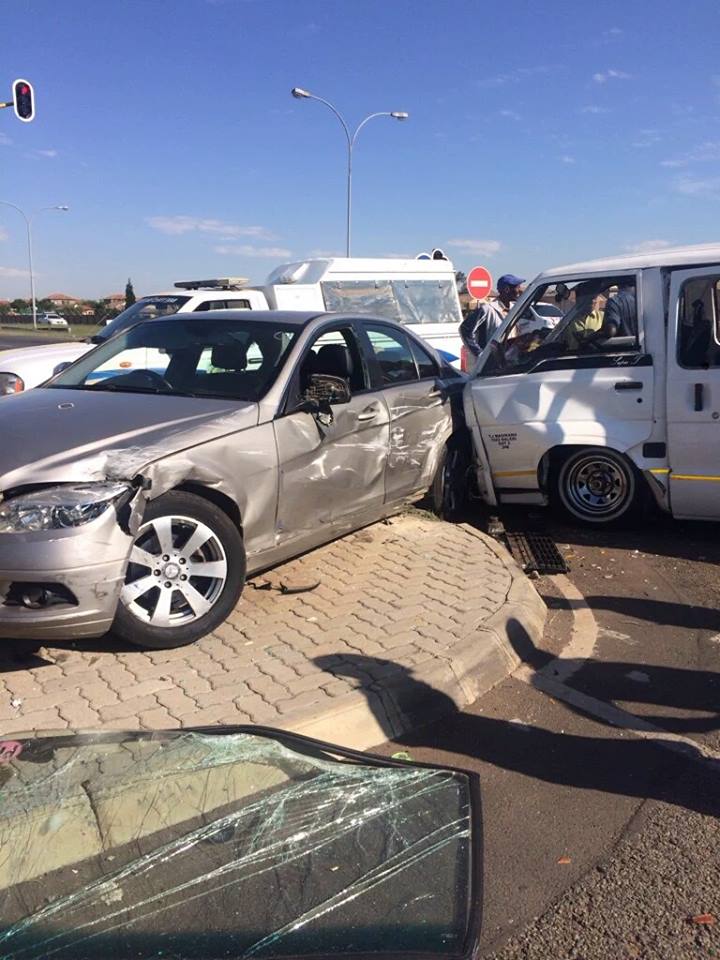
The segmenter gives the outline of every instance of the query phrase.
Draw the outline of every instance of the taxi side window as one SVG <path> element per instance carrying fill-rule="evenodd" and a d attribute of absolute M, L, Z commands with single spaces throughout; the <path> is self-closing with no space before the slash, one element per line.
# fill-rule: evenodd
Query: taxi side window
<path fill-rule="evenodd" d="M 246 299 L 239 299 L 237 300 L 209 300 L 202 302 L 195 308 L 195 312 L 201 312 L 213 310 L 240 309 L 250 309 L 250 302 Z"/>
<path fill-rule="evenodd" d="M 720 277 L 703 276 L 687 280 L 681 290 L 678 306 L 677 349 L 678 363 L 687 368 L 707 368 L 720 366 Z"/>

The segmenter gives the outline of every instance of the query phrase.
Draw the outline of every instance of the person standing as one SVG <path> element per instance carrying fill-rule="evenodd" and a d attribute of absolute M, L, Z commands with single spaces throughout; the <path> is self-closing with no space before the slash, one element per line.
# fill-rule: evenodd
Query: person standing
<path fill-rule="evenodd" d="M 497 280 L 497 301 L 482 301 L 474 310 L 470 311 L 459 327 L 459 331 L 462 342 L 474 357 L 478 357 L 493 335 L 502 324 L 510 308 L 522 292 L 523 279 L 513 274 L 505 274 Z"/>

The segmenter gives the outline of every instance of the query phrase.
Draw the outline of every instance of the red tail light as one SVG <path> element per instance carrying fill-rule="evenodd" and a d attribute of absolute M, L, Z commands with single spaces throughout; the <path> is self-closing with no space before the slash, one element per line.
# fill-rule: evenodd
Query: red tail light
<path fill-rule="evenodd" d="M 461 370 L 467 373 L 472 369 L 474 358 L 466 346 L 462 344 L 460 353 L 461 365 Z"/>

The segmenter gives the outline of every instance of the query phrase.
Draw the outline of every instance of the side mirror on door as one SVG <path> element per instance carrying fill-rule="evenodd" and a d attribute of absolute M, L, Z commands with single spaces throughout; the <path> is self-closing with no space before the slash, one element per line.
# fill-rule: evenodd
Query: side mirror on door
<path fill-rule="evenodd" d="M 312 374 L 309 379 L 309 384 L 304 395 L 304 399 L 312 399 L 318 401 L 321 406 L 327 404 L 331 405 L 349 403 L 351 399 L 351 394 L 348 384 L 343 378 L 331 375 L 321 374 Z"/>

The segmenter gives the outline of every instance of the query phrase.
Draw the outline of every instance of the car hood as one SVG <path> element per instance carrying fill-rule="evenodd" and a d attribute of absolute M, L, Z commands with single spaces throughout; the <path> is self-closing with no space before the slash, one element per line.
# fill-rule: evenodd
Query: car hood
<path fill-rule="evenodd" d="M 179 397 L 150 394 L 110 393 L 49 388 L 40 388 L 0 400 L 0 491 L 27 484 L 133 478 L 148 464 L 204 442 L 254 426 L 258 421 L 258 405 L 251 402 Z"/>

